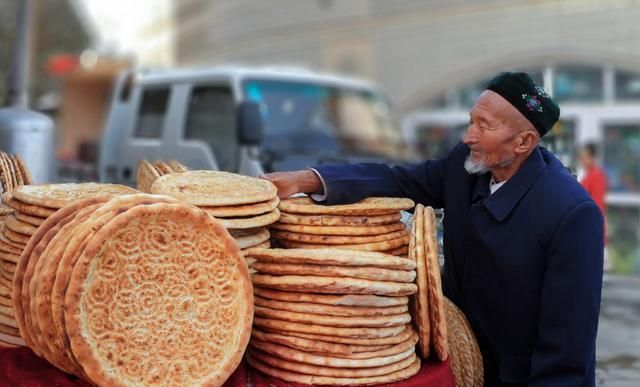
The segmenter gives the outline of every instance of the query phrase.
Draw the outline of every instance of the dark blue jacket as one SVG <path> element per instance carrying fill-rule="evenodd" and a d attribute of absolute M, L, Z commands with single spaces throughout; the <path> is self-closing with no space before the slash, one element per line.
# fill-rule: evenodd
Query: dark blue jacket
<path fill-rule="evenodd" d="M 544 148 L 536 149 L 518 171 L 494 195 L 489 195 L 490 173 L 470 176 L 462 166 L 470 149 L 461 143 L 446 158 L 410 165 L 391 167 L 380 164 L 365 164 L 317 167 L 327 186 L 327 204 L 354 202 L 368 196 L 408 197 L 419 203 L 444 209 L 444 290 L 446 295 L 460 307 L 470 321 L 483 353 L 486 385 L 575 386 L 593 386 L 595 382 L 595 344 L 600 306 L 603 260 L 603 218 L 598 208 L 576 180 L 554 156 Z"/>

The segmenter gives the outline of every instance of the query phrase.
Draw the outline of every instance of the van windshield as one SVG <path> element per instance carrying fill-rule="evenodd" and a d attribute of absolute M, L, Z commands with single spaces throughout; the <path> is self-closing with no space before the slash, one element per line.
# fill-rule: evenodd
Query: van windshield
<path fill-rule="evenodd" d="M 359 89 L 280 80 L 266 80 L 248 79 L 243 82 L 243 91 L 248 100 L 260 102 L 265 121 L 264 148 L 273 152 L 278 152 L 332 155 L 349 154 L 374 156 L 399 159 L 406 155 L 400 132 L 392 124 L 389 105 L 383 97 L 367 89 Z"/>

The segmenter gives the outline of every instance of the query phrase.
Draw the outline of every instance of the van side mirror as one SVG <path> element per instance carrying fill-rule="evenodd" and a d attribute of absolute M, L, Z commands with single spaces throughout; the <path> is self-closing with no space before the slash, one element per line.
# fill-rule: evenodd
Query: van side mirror
<path fill-rule="evenodd" d="M 263 127 L 263 123 L 260 110 L 260 105 L 256 102 L 244 101 L 239 104 L 237 112 L 237 124 L 238 142 L 242 145 L 254 145 L 252 146 L 260 145 L 262 141 Z"/>

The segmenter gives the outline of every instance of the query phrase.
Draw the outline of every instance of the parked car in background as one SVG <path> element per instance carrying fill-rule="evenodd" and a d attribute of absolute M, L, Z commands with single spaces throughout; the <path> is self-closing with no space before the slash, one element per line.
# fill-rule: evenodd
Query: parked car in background
<path fill-rule="evenodd" d="M 390 104 L 378 87 L 365 81 L 295 69 L 247 68 L 234 66 L 197 70 L 182 70 L 151 72 L 126 72 L 119 77 L 116 83 L 100 149 L 98 171 L 100 181 L 134 185 L 139 160 L 175 159 L 193 169 L 220 170 L 255 176 L 265 172 L 299 169 L 318 164 L 363 161 L 405 161 L 410 155 L 393 120 Z"/>

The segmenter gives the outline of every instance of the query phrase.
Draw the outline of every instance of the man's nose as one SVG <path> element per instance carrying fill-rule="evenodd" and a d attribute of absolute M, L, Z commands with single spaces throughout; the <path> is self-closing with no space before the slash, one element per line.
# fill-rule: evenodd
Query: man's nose
<path fill-rule="evenodd" d="M 474 128 L 474 125 L 469 125 L 469 126 L 467 130 L 463 139 L 463 143 L 468 144 L 476 143 L 477 141 L 477 134 Z"/>

